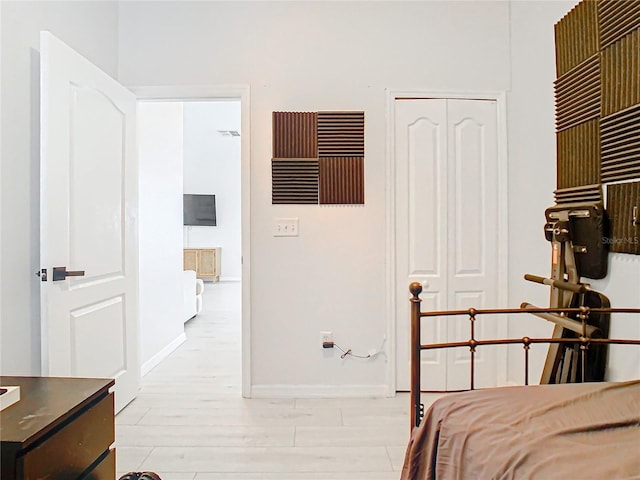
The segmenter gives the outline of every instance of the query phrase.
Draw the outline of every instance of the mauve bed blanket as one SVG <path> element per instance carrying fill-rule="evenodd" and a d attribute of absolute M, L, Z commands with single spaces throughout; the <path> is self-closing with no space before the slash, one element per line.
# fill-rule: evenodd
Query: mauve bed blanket
<path fill-rule="evenodd" d="M 640 380 L 617 383 L 597 383 L 506 387 L 451 394 L 436 401 L 428 410 L 419 428 L 413 430 L 406 453 L 401 480 L 505 479 L 564 479 L 640 479 Z"/>

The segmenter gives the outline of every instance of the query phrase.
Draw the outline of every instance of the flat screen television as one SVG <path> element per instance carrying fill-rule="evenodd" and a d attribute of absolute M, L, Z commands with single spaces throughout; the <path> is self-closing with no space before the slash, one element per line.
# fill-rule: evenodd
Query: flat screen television
<path fill-rule="evenodd" d="M 184 194 L 183 199 L 183 217 L 185 226 L 216 226 L 216 206 L 215 195 L 191 194 Z"/>

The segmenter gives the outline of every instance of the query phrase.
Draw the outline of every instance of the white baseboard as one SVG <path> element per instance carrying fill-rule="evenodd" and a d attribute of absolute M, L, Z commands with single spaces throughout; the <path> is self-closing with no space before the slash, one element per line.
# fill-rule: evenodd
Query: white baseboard
<path fill-rule="evenodd" d="M 251 390 L 251 398 L 340 398 L 353 397 L 357 398 L 372 397 L 380 398 L 389 396 L 389 390 L 388 385 L 383 385 L 252 385 Z"/>
<path fill-rule="evenodd" d="M 160 362 L 166 358 L 176 349 L 183 343 L 186 341 L 186 334 L 183 332 L 175 339 L 153 356 L 147 361 L 142 364 L 141 369 L 141 375 L 144 376 L 157 366 Z"/>
<path fill-rule="evenodd" d="M 241 281 L 241 277 L 225 276 L 221 276 L 220 279 L 221 282 L 239 282 Z"/>

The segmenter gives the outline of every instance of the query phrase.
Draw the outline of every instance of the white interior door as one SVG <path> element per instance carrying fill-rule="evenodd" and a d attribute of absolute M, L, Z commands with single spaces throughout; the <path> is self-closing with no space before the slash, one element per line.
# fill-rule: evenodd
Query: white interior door
<path fill-rule="evenodd" d="M 138 348 L 137 168 L 135 145 L 135 96 L 99 69 L 48 32 L 41 32 L 41 267 L 47 270 L 47 280 L 41 283 L 42 375 L 115 378 L 116 412 L 133 399 L 139 387 L 140 375 Z M 54 267 L 66 267 L 68 271 L 83 271 L 85 275 L 54 279 Z"/>
<path fill-rule="evenodd" d="M 497 101 L 487 100 L 435 99 L 396 99 L 395 104 L 395 183 L 396 284 L 397 390 L 409 390 L 410 359 L 409 284 L 415 282 L 423 283 L 422 310 L 438 310 L 495 307 L 498 299 L 498 188 Z M 428 390 L 452 390 L 468 388 L 470 381 L 469 368 L 470 356 L 467 348 L 442 350 L 422 352 L 422 388 Z M 423 320 L 422 343 L 436 343 L 470 339 L 469 320 L 443 317 Z M 497 382 L 496 348 L 477 348 L 475 386 L 495 386 Z M 487 319 L 476 323 L 476 338 L 495 338 L 498 330 L 497 321 Z"/>

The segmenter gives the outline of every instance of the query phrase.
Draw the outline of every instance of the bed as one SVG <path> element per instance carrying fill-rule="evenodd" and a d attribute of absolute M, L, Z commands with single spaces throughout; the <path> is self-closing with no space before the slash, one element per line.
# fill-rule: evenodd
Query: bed
<path fill-rule="evenodd" d="M 412 318 L 411 437 L 406 451 L 401 480 L 452 479 L 574 479 L 595 478 L 640 479 L 640 381 L 528 385 L 528 349 L 533 343 L 568 344 L 576 345 L 582 353 L 595 346 L 611 344 L 640 344 L 640 340 L 592 338 L 587 330 L 588 309 L 563 309 L 567 315 L 578 312 L 582 320 L 583 332 L 575 338 L 521 338 L 490 340 L 475 340 L 474 324 L 482 314 L 528 314 L 532 312 L 521 309 L 449 311 L 445 312 L 421 312 L 419 294 L 421 290 L 420 284 L 412 284 Z M 420 397 L 420 352 L 427 349 L 457 347 L 468 346 L 471 357 L 471 390 L 447 395 L 437 400 L 424 412 Z M 502 344 L 522 344 L 525 360 L 525 385 L 473 390 L 473 359 L 476 348 Z M 470 320 L 470 341 L 447 344 L 420 344 L 420 326 L 422 318 L 443 315 L 467 315 Z M 609 309 L 596 309 L 613 313 L 640 313 L 640 309 Z M 558 313 L 559 309 L 537 309 L 535 313 Z"/>

